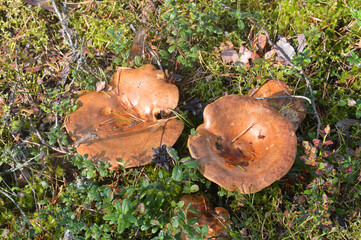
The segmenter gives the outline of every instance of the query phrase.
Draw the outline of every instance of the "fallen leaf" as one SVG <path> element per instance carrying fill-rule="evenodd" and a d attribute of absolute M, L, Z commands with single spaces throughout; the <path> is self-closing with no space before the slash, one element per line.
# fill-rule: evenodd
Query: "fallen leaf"
<path fill-rule="evenodd" d="M 308 44 L 307 42 L 304 34 L 299 34 L 297 35 L 298 45 L 297 52 L 302 52 Z"/>
<path fill-rule="evenodd" d="M 336 125 L 336 126 L 342 130 L 344 130 L 352 126 L 353 125 L 357 124 L 361 125 L 361 120 L 346 118 L 345 119 L 341 119 L 343 120 L 337 122 Z"/>
<path fill-rule="evenodd" d="M 106 82 L 104 81 L 98 81 L 96 84 L 96 92 L 100 92 L 101 91 L 105 88 L 106 84 Z"/>
<path fill-rule="evenodd" d="M 41 67 L 38 65 L 34 67 L 32 71 L 35 72 L 36 72 L 40 71 Z"/>
<path fill-rule="evenodd" d="M 235 50 L 231 49 L 227 46 L 225 50 L 222 52 L 221 56 L 222 60 L 226 63 L 235 62 L 239 61 L 239 57 L 236 51 Z"/>
<path fill-rule="evenodd" d="M 354 151 L 355 152 L 355 156 L 358 157 L 360 156 L 361 151 L 361 147 L 357 147 Z"/>
<path fill-rule="evenodd" d="M 133 40 L 133 42 L 130 54 L 128 58 L 128 62 L 130 62 L 134 61 L 135 57 L 138 56 L 142 56 L 143 54 L 145 42 L 146 33 L 144 29 L 141 27 L 139 27 Z"/>
<path fill-rule="evenodd" d="M 243 46 L 241 46 L 239 51 L 240 55 L 240 57 L 239 62 L 240 62 L 244 65 L 249 66 L 249 60 L 254 58 L 254 54 L 250 50 Z"/>
<path fill-rule="evenodd" d="M 264 49 L 267 42 L 267 36 L 264 34 L 260 34 L 253 42 L 252 47 L 254 47 L 257 51 L 258 52 L 262 52 Z"/>
<path fill-rule="evenodd" d="M 273 59 L 277 53 L 276 49 L 273 49 L 269 51 L 265 54 L 265 59 Z"/>
<path fill-rule="evenodd" d="M 288 43 L 286 38 L 284 37 L 282 37 L 276 44 L 279 48 L 283 50 L 283 52 L 278 50 L 277 51 L 278 56 L 279 56 L 285 60 L 287 60 L 287 56 L 288 58 L 288 59 L 292 60 L 293 56 L 296 54 L 294 48 Z"/>
<path fill-rule="evenodd" d="M 34 6 L 39 6 L 45 9 L 46 10 L 53 12 L 55 12 L 54 7 L 48 3 L 47 2 L 49 1 L 45 0 L 22 0 L 25 2 L 30 4 Z"/>

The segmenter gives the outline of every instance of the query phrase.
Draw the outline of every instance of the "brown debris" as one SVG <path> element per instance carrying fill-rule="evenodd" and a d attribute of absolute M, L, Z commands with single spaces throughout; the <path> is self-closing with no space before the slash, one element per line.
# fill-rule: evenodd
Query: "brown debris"
<path fill-rule="evenodd" d="M 197 134 L 190 137 L 188 141 L 189 149 L 192 157 L 198 161 L 201 173 L 208 179 L 213 182 L 230 191 L 239 191 L 246 194 L 257 192 L 268 186 L 285 175 L 292 166 L 296 155 L 297 145 L 296 136 L 292 124 L 267 103 L 248 96 L 229 95 L 223 97 L 208 105 L 204 111 L 204 123 L 197 128 Z"/>

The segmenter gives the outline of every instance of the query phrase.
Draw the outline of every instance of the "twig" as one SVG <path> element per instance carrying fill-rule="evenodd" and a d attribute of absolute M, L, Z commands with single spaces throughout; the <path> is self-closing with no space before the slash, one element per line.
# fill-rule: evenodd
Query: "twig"
<path fill-rule="evenodd" d="M 244 130 L 233 139 L 231 143 L 232 144 L 241 136 L 244 134 L 258 122 L 258 119 L 255 120 Z"/>
<path fill-rule="evenodd" d="M 55 0 L 52 0 L 52 4 L 56 13 L 57 14 L 62 26 L 63 30 L 63 35 L 64 39 L 69 46 L 71 47 L 73 52 L 77 51 L 76 50 L 76 46 L 75 48 L 73 41 L 72 40 L 72 34 L 71 34 L 69 29 L 67 25 L 67 21 L 65 21 L 56 5 Z"/>
<path fill-rule="evenodd" d="M 73 144 L 73 147 L 77 148 L 80 144 L 91 138 L 91 139 L 95 139 L 96 136 L 97 138 L 97 133 L 95 132 L 91 132 L 93 133 L 88 133 L 86 136 L 82 137 Z"/>
<path fill-rule="evenodd" d="M 311 105 L 312 103 L 311 99 L 308 98 L 304 96 L 294 95 L 288 95 L 290 96 L 285 96 L 269 97 L 254 97 L 254 98 L 259 100 L 270 99 L 275 99 L 290 98 L 297 98 L 302 99 L 308 101 Z"/>
<path fill-rule="evenodd" d="M 33 196 L 35 203 L 39 202 L 38 201 L 36 193 L 33 187 L 34 183 L 34 178 L 32 178 L 33 181 L 31 185 L 27 176 L 31 177 L 30 176 L 30 175 L 26 170 L 26 174 L 21 168 L 19 170 L 25 180 L 28 184 L 28 185 L 31 189 L 33 194 Z M 23 159 L 27 159 L 26 158 L 25 154 L 21 151 L 20 150 L 20 154 L 22 154 L 22 156 L 14 155 L 13 154 L 10 150 L 7 150 L 8 153 L 12 158 L 16 164 L 16 165 L 20 165 L 20 161 Z M 38 204 L 36 204 L 36 212 L 37 210 L 38 216 L 39 226 L 43 229 L 42 225 L 41 224 L 40 213 Z"/>
<path fill-rule="evenodd" d="M 49 143 L 44 140 L 39 132 L 34 126 L 31 119 L 29 117 L 29 120 L 30 126 L 34 134 L 38 137 L 42 144 L 54 150 L 55 151 L 65 154 L 70 155 L 72 154 L 64 150 L 59 149 L 50 145 Z"/>
<path fill-rule="evenodd" d="M 161 64 L 159 60 L 153 51 L 145 41 L 145 46 L 150 54 L 151 54 L 157 63 L 159 67 L 159 69 L 163 71 L 164 73 L 164 71 Z M 137 31 L 133 25 L 134 24 L 131 24 L 129 25 L 133 32 L 136 34 Z"/>
<path fill-rule="evenodd" d="M 24 219 L 27 219 L 27 217 L 23 210 L 22 209 L 13 198 L 1 189 L 0 188 L 0 193 L 2 194 L 12 201 L 14 205 L 16 205 L 19 210 L 21 213 Z"/>
<path fill-rule="evenodd" d="M 277 50 L 282 53 L 286 62 L 295 69 L 302 75 L 306 82 L 307 88 L 308 89 L 311 96 L 311 104 L 313 108 L 315 117 L 316 117 L 318 123 L 317 125 L 317 129 L 321 129 L 321 120 L 318 113 L 313 95 L 313 92 L 311 84 L 309 79 L 303 70 L 294 65 L 289 57 L 284 51 L 284 50 L 270 40 L 270 37 L 268 32 L 265 28 L 252 18 L 251 17 L 247 17 L 248 21 L 249 20 L 263 31 L 267 37 L 267 40 L 270 45 Z M 222 4 L 227 10 L 235 12 L 236 10 L 227 6 L 224 4 Z"/>

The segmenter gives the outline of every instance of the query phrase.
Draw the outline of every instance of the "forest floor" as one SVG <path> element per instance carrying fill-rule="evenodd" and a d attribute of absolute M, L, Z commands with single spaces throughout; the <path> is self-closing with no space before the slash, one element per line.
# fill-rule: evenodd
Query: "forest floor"
<path fill-rule="evenodd" d="M 215 219 L 221 230 L 215 230 L 221 237 L 233 239 L 361 239 L 361 199 L 361 1 L 337 0 L 279 0 L 239 1 L 217 0 L 213 1 L 139 0 L 84 1 L 0 0 L 0 239 L 178 239 L 187 235 L 189 239 L 202 239 L 213 235 L 207 232 L 214 226 L 195 222 L 187 217 L 192 216 L 192 206 L 180 200 L 182 195 L 191 194 L 203 198 L 207 212 L 203 215 Z M 203 107 L 226 95 L 245 95 L 272 79 L 285 82 L 290 88 L 288 92 L 304 104 L 305 120 L 297 119 L 297 153 L 292 167 L 284 177 L 255 193 L 244 194 L 240 191 L 229 191 L 204 177 L 188 148 L 188 139 L 199 133 L 195 130 L 202 122 Z M 77 153 L 76 147 L 82 142 L 74 142 L 65 127 L 66 118 L 79 107 L 77 100 L 80 94 L 89 91 L 104 92 L 119 67 L 140 68 L 150 63 L 164 73 L 165 81 L 174 84 L 179 89 L 179 102 L 172 112 L 173 116 L 184 122 L 184 128 L 176 143 L 166 148 L 155 146 L 153 162 L 144 166 L 111 170 L 109 162 L 94 162 Z M 230 216 L 220 216 L 211 206 L 225 208 Z M 157 162 L 160 152 L 166 154 Z M 278 110 L 289 109 L 289 104 Z"/>

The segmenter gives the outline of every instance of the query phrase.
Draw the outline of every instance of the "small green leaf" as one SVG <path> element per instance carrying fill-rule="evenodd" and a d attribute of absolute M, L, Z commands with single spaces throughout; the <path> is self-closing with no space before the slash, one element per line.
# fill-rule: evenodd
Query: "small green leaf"
<path fill-rule="evenodd" d="M 195 192 L 199 191 L 199 189 L 198 185 L 195 185 L 195 184 L 190 187 L 190 192 L 194 193 Z"/>
<path fill-rule="evenodd" d="M 175 45 L 173 45 L 169 47 L 168 50 L 169 53 L 173 53 L 175 49 Z"/>
<path fill-rule="evenodd" d="M 189 168 L 197 168 L 199 165 L 197 161 L 193 160 L 194 161 L 188 161 L 183 163 L 183 165 Z"/>
<path fill-rule="evenodd" d="M 182 170 L 183 170 L 181 166 L 177 165 L 179 166 L 175 166 L 173 169 L 172 174 L 172 178 L 176 181 L 181 181 L 183 178 L 183 174 Z"/>
<path fill-rule="evenodd" d="M 237 24 L 240 30 L 243 30 L 245 27 L 244 21 L 240 19 L 237 21 Z"/>
<path fill-rule="evenodd" d="M 130 202 L 129 199 L 124 199 L 123 201 L 122 199 L 121 206 L 121 210 L 123 214 L 127 214 L 129 210 L 130 206 Z"/>
<path fill-rule="evenodd" d="M 159 51 L 160 54 L 162 58 L 166 60 L 170 59 L 170 55 L 169 55 L 168 51 L 162 49 L 162 50 Z"/>

